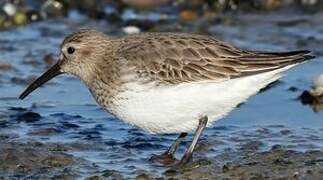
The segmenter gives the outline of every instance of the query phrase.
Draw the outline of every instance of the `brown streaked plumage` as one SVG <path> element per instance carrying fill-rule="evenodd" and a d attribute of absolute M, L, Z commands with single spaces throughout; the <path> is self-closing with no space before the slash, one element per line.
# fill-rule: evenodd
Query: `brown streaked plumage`
<path fill-rule="evenodd" d="M 108 111 L 129 124 L 134 125 L 152 133 L 181 133 L 175 143 L 163 154 L 156 159 L 174 159 L 174 154 L 182 140 L 191 131 L 196 129 L 192 143 L 179 163 L 183 165 L 190 161 L 196 144 L 204 128 L 212 122 L 222 118 L 235 108 L 239 104 L 245 101 L 251 96 L 255 94 L 262 88 L 281 77 L 283 72 L 308 59 L 314 58 L 309 51 L 271 52 L 258 52 L 239 49 L 208 36 L 179 33 L 144 33 L 115 39 L 95 30 L 82 30 L 66 37 L 61 46 L 60 60 L 51 68 L 36 80 L 18 97 L 23 99 L 34 90 L 52 78 L 62 73 L 72 74 L 80 78 L 88 87 L 98 103 Z"/>
<path fill-rule="evenodd" d="M 299 51 L 275 53 L 248 51 L 236 48 L 208 36 L 197 35 L 182 33 L 141 33 L 143 34 L 129 36 L 120 40 L 121 44 L 116 53 L 118 57 L 122 57 L 129 61 L 129 63 L 137 67 L 139 73 L 145 74 L 154 80 L 165 81 L 171 83 L 176 83 L 211 80 L 221 81 L 264 72 L 281 68 L 294 63 L 301 62 L 308 59 L 313 58 L 309 51 Z"/>

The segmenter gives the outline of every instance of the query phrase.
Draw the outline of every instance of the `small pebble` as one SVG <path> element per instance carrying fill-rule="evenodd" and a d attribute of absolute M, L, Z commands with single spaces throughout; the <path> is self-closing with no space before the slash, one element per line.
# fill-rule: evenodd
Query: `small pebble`
<path fill-rule="evenodd" d="M 265 3 L 265 8 L 268 9 L 276 9 L 282 6 L 283 2 L 284 1 L 278 0 L 266 0 Z"/>
<path fill-rule="evenodd" d="M 225 173 L 229 171 L 230 169 L 228 164 L 226 164 L 222 166 L 222 170 L 224 174 Z"/>
<path fill-rule="evenodd" d="M 60 17 L 65 16 L 67 12 L 67 8 L 66 7 L 61 1 L 55 0 L 48 0 L 42 5 L 41 10 L 41 14 L 43 18 L 52 17 Z"/>
<path fill-rule="evenodd" d="M 140 33 L 140 29 L 138 27 L 134 26 L 129 26 L 125 27 L 122 29 L 124 33 L 129 34 L 135 34 Z"/>
<path fill-rule="evenodd" d="M 0 63 L 0 70 L 7 70 L 12 69 L 12 65 L 8 63 Z"/>
<path fill-rule="evenodd" d="M 87 180 L 103 180 L 104 178 L 96 175 L 94 176 L 92 176 L 85 179 Z"/>
<path fill-rule="evenodd" d="M 292 85 L 289 89 L 288 87 L 288 90 L 294 92 L 298 91 L 298 88 L 293 86 Z"/>
<path fill-rule="evenodd" d="M 8 16 L 12 16 L 16 14 L 17 10 L 15 6 L 16 5 L 14 5 L 10 3 L 5 3 L 7 4 L 3 5 L 3 10 Z"/>
<path fill-rule="evenodd" d="M 25 112 L 16 114 L 14 118 L 19 122 L 21 122 L 32 123 L 40 120 L 41 118 L 41 116 L 37 113 L 29 111 Z"/>
<path fill-rule="evenodd" d="M 27 23 L 28 19 L 26 14 L 22 12 L 19 12 L 15 14 L 13 18 L 14 24 L 18 25 L 22 25 Z"/>
<path fill-rule="evenodd" d="M 44 61 L 47 65 L 51 65 L 54 64 L 55 60 L 53 57 L 53 55 L 54 54 L 50 53 L 46 55 L 45 55 L 43 59 Z"/>
<path fill-rule="evenodd" d="M 121 172 L 114 170 L 105 170 L 101 173 L 103 173 L 102 176 L 106 178 L 117 179 L 123 179 L 123 177 L 121 173 Z"/>
<path fill-rule="evenodd" d="M 309 6 L 313 6 L 318 4 L 319 0 L 301 0 L 302 5 Z"/>
<path fill-rule="evenodd" d="M 293 177 L 294 178 L 298 178 L 300 174 L 299 172 L 294 172 Z"/>
<path fill-rule="evenodd" d="M 122 0 L 122 2 L 130 6 L 140 9 L 150 9 L 155 8 L 160 6 L 165 5 L 171 1 L 169 0 Z"/>
<path fill-rule="evenodd" d="M 48 159 L 43 160 L 43 164 L 51 167 L 60 167 L 69 165 L 73 163 L 73 159 L 72 156 L 52 156 L 50 157 L 46 158 Z"/>
<path fill-rule="evenodd" d="M 27 16 L 30 22 L 33 22 L 41 20 L 41 15 L 36 11 L 28 11 L 27 14 Z"/>
<path fill-rule="evenodd" d="M 313 86 L 314 84 L 313 89 L 310 90 L 310 93 L 311 95 L 316 97 L 323 96 L 323 74 L 320 75 L 314 78 L 313 84 Z"/>
<path fill-rule="evenodd" d="M 183 10 L 185 11 L 181 11 L 179 14 L 180 19 L 184 21 L 192 21 L 197 19 L 197 15 L 195 11 L 189 10 Z"/>

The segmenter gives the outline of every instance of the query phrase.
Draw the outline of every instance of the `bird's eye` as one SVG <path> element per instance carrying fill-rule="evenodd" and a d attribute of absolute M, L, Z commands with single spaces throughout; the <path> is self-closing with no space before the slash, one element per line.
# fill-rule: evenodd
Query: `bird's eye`
<path fill-rule="evenodd" d="M 75 48 L 71 47 L 67 47 L 69 48 L 67 50 L 68 54 L 73 54 L 75 52 Z"/>

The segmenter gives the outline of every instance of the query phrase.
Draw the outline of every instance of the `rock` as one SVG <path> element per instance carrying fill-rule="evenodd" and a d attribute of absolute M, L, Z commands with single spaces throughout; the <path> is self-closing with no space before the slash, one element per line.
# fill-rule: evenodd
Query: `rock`
<path fill-rule="evenodd" d="M 143 173 L 138 175 L 137 175 L 135 179 L 138 180 L 147 180 L 154 179 L 148 175 L 149 174 Z"/>
<path fill-rule="evenodd" d="M 265 8 L 268 9 L 273 10 L 271 9 L 276 9 L 282 6 L 283 4 L 283 0 L 266 0 L 264 4 Z"/>
<path fill-rule="evenodd" d="M 35 11 L 28 11 L 27 14 L 28 20 L 31 22 L 33 22 L 41 20 L 41 16 L 39 12 Z"/>
<path fill-rule="evenodd" d="M 26 111 L 24 112 L 18 112 L 17 114 L 13 114 L 12 116 L 14 119 L 15 120 L 19 122 L 23 122 L 30 123 L 35 122 L 40 120 L 41 116 L 37 113 L 30 111 Z"/>
<path fill-rule="evenodd" d="M 313 104 L 314 100 L 313 96 L 308 92 L 310 91 L 305 91 L 299 96 L 299 100 L 300 99 L 302 104 L 306 105 L 311 104 Z"/>
<path fill-rule="evenodd" d="M 13 17 L 13 21 L 15 25 L 22 25 L 27 24 L 28 19 L 26 14 L 23 12 L 20 12 L 16 13 Z"/>
<path fill-rule="evenodd" d="M 196 12 L 192 10 L 184 10 L 179 13 L 179 18 L 184 21 L 191 21 L 196 20 L 198 16 Z"/>
<path fill-rule="evenodd" d="M 121 172 L 114 170 L 105 170 L 101 173 L 103 173 L 102 175 L 103 177 L 112 179 L 119 180 L 124 179 L 121 173 Z"/>
<path fill-rule="evenodd" d="M 55 0 L 48 0 L 42 5 L 41 10 L 41 14 L 43 18 L 54 17 L 62 17 L 67 15 L 67 6 L 63 1 Z"/>
<path fill-rule="evenodd" d="M 0 63 L 0 70 L 7 70 L 12 69 L 13 66 L 11 64 L 7 63 Z"/>
<path fill-rule="evenodd" d="M 171 1 L 169 0 L 123 0 L 121 1 L 127 5 L 140 9 L 150 9 L 164 5 L 165 5 Z"/>
<path fill-rule="evenodd" d="M 53 167 L 60 167 L 69 165 L 73 163 L 73 161 L 72 156 L 61 156 L 63 157 L 57 156 L 53 156 L 46 158 L 43 162 L 43 164 Z"/>
<path fill-rule="evenodd" d="M 122 29 L 124 33 L 129 34 L 135 34 L 140 33 L 141 30 L 139 30 L 141 29 L 135 26 L 127 26 Z"/>
<path fill-rule="evenodd" d="M 15 5 L 11 3 L 5 3 L 2 8 L 5 13 L 9 16 L 14 16 L 16 14 L 17 10 L 17 9 Z"/>
<path fill-rule="evenodd" d="M 254 152 L 260 149 L 260 148 L 265 144 L 260 141 L 249 141 L 249 142 L 242 144 L 240 149 L 243 151 L 252 152 Z"/>
<path fill-rule="evenodd" d="M 319 0 L 301 0 L 301 4 L 307 6 L 313 6 L 318 4 L 319 2 Z"/>
<path fill-rule="evenodd" d="M 313 84 L 313 88 L 308 92 L 313 96 L 316 97 L 323 96 L 323 74 L 320 75 L 314 78 Z"/>
<path fill-rule="evenodd" d="M 292 86 L 288 88 L 288 91 L 295 92 L 299 90 L 297 87 Z"/>
<path fill-rule="evenodd" d="M 104 180 L 104 178 L 100 176 L 96 176 L 98 175 L 94 176 L 92 176 L 85 179 L 87 180 Z"/>
<path fill-rule="evenodd" d="M 50 53 L 46 55 L 45 55 L 43 59 L 47 66 L 48 65 L 53 65 L 55 61 L 54 57 L 53 59 L 53 55 L 54 54 Z"/>
<path fill-rule="evenodd" d="M 22 140 L 23 142 L 17 140 L 13 140 L 11 132 L 10 135 L 6 135 L 0 134 L 0 176 L 6 179 L 28 179 L 71 179 L 80 178 L 79 168 L 91 169 L 98 172 L 100 170 L 95 170 L 95 167 L 85 160 L 80 159 L 66 153 L 57 151 L 52 147 L 58 145 L 67 148 L 71 146 L 68 144 L 63 144 L 41 143 L 39 142 Z M 92 176 L 96 174 L 94 174 L 93 174 L 87 176 Z M 2 136 L 6 136 L 3 139 Z"/>
<path fill-rule="evenodd" d="M 323 74 L 322 74 L 313 79 L 315 80 L 313 82 L 313 87 L 312 89 L 308 91 L 304 91 L 299 97 L 300 100 L 303 105 L 310 105 L 312 108 L 314 112 L 318 112 L 322 110 L 323 110 Z"/>
<path fill-rule="evenodd" d="M 320 96 L 313 96 L 317 94 L 311 95 L 314 93 L 312 91 L 312 94 L 308 91 L 304 91 L 299 97 L 300 100 L 303 105 L 310 105 L 312 108 L 314 112 L 318 112 L 322 110 L 323 110 L 323 97 L 322 93 Z"/>

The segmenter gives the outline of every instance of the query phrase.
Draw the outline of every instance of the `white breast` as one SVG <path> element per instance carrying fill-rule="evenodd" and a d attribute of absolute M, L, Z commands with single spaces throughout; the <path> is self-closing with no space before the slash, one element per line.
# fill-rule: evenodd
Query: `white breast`
<path fill-rule="evenodd" d="M 210 82 L 188 83 L 172 86 L 155 86 L 153 87 L 140 85 L 135 83 L 129 83 L 125 85 L 128 90 L 119 94 L 116 102 L 117 106 L 113 107 L 113 111 L 116 116 L 128 123 L 143 129 L 151 133 L 171 133 L 188 132 L 193 130 L 197 127 L 198 119 L 202 116 L 207 115 L 209 119 L 208 125 L 217 120 L 225 116 L 239 104 L 247 100 L 247 98 L 257 93 L 262 88 L 281 77 L 281 72 L 293 67 L 289 66 L 282 69 L 247 77 L 239 78 L 223 82 Z"/>

